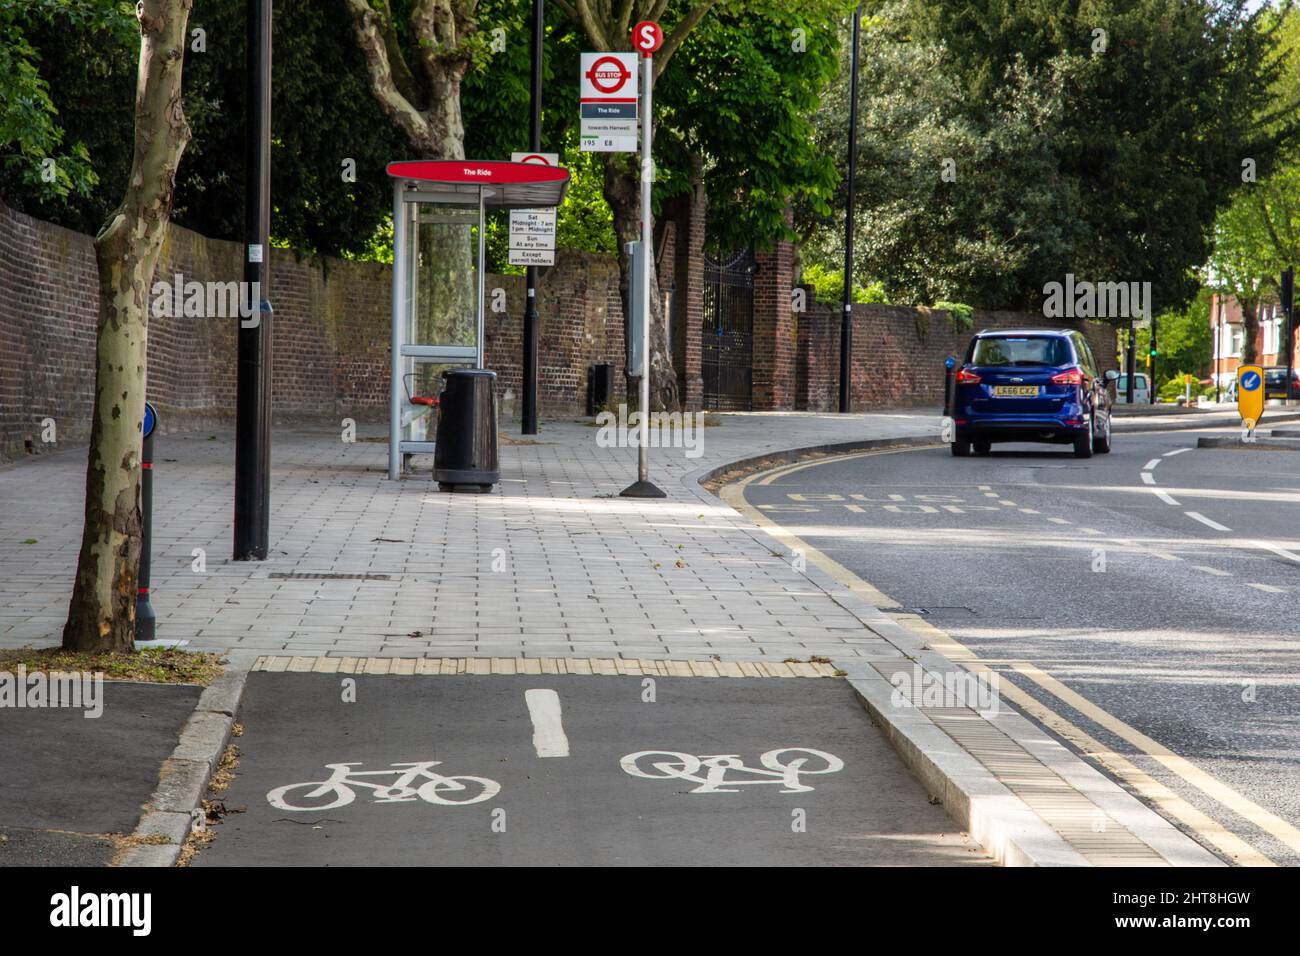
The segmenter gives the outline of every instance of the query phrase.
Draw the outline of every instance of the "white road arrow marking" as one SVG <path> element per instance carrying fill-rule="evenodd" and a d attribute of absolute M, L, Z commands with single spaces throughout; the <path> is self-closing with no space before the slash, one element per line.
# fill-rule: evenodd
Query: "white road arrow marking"
<path fill-rule="evenodd" d="M 570 757 L 569 743 L 563 729 L 560 699 L 556 691 L 548 689 L 530 689 L 525 692 L 525 699 L 534 728 L 533 743 L 538 757 Z"/>

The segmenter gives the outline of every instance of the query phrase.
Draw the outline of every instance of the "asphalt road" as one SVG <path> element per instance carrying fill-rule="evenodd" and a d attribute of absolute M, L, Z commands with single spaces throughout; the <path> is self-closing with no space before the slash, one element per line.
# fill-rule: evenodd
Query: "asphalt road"
<path fill-rule="evenodd" d="M 180 731 L 191 714 L 202 689 L 196 686 L 104 681 L 101 715 L 87 718 L 81 708 L 0 708 L 0 866 L 80 866 L 108 864 L 117 849 L 109 834 L 128 835 L 135 829 L 144 805 L 157 786 L 160 768 L 176 747 Z"/>
<path fill-rule="evenodd" d="M 827 460 L 754 480 L 744 488 L 745 500 L 770 519 L 879 589 L 900 609 L 915 609 L 1010 680 L 1118 751 L 1277 863 L 1300 862 L 1300 812 L 1300 452 L 1195 448 L 1198 431 L 1116 435 L 1114 453 L 1081 461 L 1051 445 L 996 445 L 990 457 L 952 458 L 946 447 Z M 1154 758 L 1013 668 L 1027 662 L 1234 790 L 1215 799 L 1188 781 L 1197 774 L 1170 771 L 1177 760 Z"/>
<path fill-rule="evenodd" d="M 988 861 L 909 774 L 841 679 L 655 678 L 584 676 L 360 676 L 254 672 L 250 677 L 239 716 L 244 728 L 236 777 L 223 799 L 230 812 L 192 865 L 862 865 L 987 865 Z M 390 771 L 322 788 L 328 764 L 359 763 L 343 773 Z M 424 763 L 398 791 L 396 764 Z M 710 764 L 691 763 L 691 758 L 735 757 Z"/>

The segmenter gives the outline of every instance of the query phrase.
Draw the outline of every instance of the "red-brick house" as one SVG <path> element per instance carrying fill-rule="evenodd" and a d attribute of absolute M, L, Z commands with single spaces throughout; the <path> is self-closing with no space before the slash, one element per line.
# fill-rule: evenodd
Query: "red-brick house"
<path fill-rule="evenodd" d="M 1217 380 L 1222 388 L 1236 378 L 1236 370 L 1241 361 L 1242 348 L 1244 341 L 1244 327 L 1241 306 L 1233 297 L 1215 294 L 1211 299 L 1210 322 L 1214 335 L 1214 346 L 1210 378 Z M 1258 307 L 1258 330 L 1255 338 L 1257 363 L 1262 366 L 1286 365 L 1286 358 L 1282 343 L 1285 336 L 1285 318 L 1279 303 L 1266 301 Z M 1293 361 L 1300 368 L 1300 348 L 1297 348 Z M 1296 344 L 1300 346 L 1300 335 L 1296 336 Z"/>

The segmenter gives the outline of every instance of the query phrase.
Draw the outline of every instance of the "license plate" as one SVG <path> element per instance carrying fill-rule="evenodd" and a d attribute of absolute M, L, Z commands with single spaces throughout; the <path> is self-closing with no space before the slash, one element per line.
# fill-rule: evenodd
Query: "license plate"
<path fill-rule="evenodd" d="M 1039 393 L 1039 386 L 993 386 L 993 394 L 997 397 L 1036 397 Z"/>

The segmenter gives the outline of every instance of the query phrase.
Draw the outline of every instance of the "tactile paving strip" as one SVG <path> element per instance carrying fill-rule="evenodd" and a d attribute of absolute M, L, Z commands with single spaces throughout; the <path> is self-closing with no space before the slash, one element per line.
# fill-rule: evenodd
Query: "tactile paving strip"
<path fill-rule="evenodd" d="M 921 712 L 989 770 L 995 778 L 1019 798 L 1089 862 L 1097 866 L 1164 866 L 1169 865 L 1159 854 L 998 728 L 974 711 L 962 708 L 920 708 Z"/>
<path fill-rule="evenodd" d="M 825 662 L 678 660 L 579 658 L 429 658 L 265 656 L 258 658 L 251 670 L 271 672 L 334 673 L 375 675 L 471 675 L 558 674 L 620 676 L 779 678 L 818 678 L 839 676 L 835 668 Z"/>

